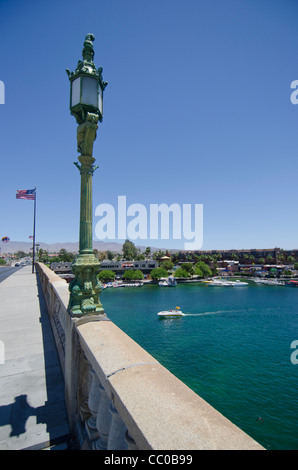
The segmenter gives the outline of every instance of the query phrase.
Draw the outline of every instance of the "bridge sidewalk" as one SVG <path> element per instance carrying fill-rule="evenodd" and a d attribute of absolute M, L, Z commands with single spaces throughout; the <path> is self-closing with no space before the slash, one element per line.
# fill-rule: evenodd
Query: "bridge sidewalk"
<path fill-rule="evenodd" d="M 32 273 L 32 266 L 26 266 L 5 279 L 0 285 L 0 346 L 4 347 L 4 358 L 0 356 L 0 450 L 41 449 L 45 448 L 68 449 L 69 431 L 66 409 L 64 399 L 64 381 L 42 291 L 39 284 L 38 276 Z"/>

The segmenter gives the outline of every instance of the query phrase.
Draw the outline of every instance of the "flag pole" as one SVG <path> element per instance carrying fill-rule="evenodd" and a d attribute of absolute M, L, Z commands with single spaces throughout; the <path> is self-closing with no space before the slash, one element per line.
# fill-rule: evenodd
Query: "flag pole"
<path fill-rule="evenodd" d="M 34 206 L 34 212 L 33 229 L 33 246 L 32 251 L 33 249 L 32 258 L 32 273 L 34 273 L 35 259 L 35 234 L 36 216 L 36 198 L 37 194 L 36 190 L 36 186 L 35 185 L 35 189 Z"/>

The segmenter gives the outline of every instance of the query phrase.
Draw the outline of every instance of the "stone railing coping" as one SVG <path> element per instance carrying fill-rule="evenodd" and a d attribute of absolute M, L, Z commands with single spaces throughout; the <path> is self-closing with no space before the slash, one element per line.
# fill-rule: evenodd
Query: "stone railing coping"
<path fill-rule="evenodd" d="M 37 262 L 36 265 L 38 272 L 43 276 L 44 274 L 47 278 L 47 282 L 50 283 L 53 289 L 61 301 L 61 305 L 67 310 L 69 295 L 68 284 L 66 280 L 62 278 L 45 265 L 43 263 Z"/>

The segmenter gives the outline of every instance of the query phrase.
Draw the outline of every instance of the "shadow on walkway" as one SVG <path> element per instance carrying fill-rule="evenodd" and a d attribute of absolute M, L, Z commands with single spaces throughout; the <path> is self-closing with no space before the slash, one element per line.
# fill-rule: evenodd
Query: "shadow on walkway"
<path fill-rule="evenodd" d="M 9 437 L 18 437 L 28 432 L 35 434 L 34 425 L 42 424 L 46 424 L 46 431 L 39 437 L 44 441 L 25 448 L 36 450 L 46 448 L 69 450 L 76 448 L 75 440 L 69 431 L 67 415 L 65 403 L 64 380 L 54 339 L 44 297 L 38 275 L 36 272 L 36 282 L 39 301 L 40 312 L 40 316 L 39 320 L 41 324 L 44 358 L 46 393 L 47 401 L 41 406 L 33 408 L 29 403 L 30 399 L 27 394 L 21 394 L 14 397 L 14 402 L 4 406 L 0 406 L 0 426 L 11 425 L 11 431 Z M 36 434 L 40 433 L 40 427 L 36 427 Z M 36 376 L 32 375 L 30 380 L 34 380 Z M 40 383 L 35 383 L 38 389 Z M 29 419 L 35 416 L 35 420 Z"/>
<path fill-rule="evenodd" d="M 14 436 L 18 437 L 22 434 L 26 433 L 26 423 L 29 417 L 36 416 L 36 424 L 46 424 L 50 437 L 51 435 L 51 428 L 54 423 L 55 425 L 55 417 L 52 424 L 50 418 L 52 412 L 52 408 L 49 402 L 46 402 L 45 405 L 35 408 L 30 406 L 27 400 L 27 395 L 20 395 L 15 397 L 15 403 L 0 407 L 0 426 L 9 425 L 11 426 L 10 438 Z M 31 448 L 42 448 L 59 445 L 63 443 L 67 449 L 71 447 L 71 436 L 68 434 L 57 436 L 54 432 L 54 437 L 49 439 L 48 441 L 42 442 Z"/>

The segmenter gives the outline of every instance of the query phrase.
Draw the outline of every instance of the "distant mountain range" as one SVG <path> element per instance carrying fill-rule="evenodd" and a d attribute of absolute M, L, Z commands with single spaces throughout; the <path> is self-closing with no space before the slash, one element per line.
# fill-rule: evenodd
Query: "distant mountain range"
<path fill-rule="evenodd" d="M 48 253 L 57 253 L 63 248 L 70 252 L 79 252 L 79 242 L 62 242 L 49 244 L 42 242 L 37 242 L 39 245 L 39 249 L 42 249 L 48 251 Z M 0 246 L 1 250 L 1 254 L 11 253 L 15 253 L 19 251 L 24 251 L 25 253 L 29 253 L 32 246 L 32 242 L 8 241 L 10 242 L 4 243 L 2 242 Z M 114 242 L 93 241 L 93 249 L 97 249 L 99 251 L 103 251 L 122 252 L 122 244 Z M 152 252 L 158 251 L 160 248 L 151 247 Z M 142 246 L 136 246 L 142 251 L 144 251 L 146 247 Z M 161 248 L 161 250 L 167 250 Z M 170 251 L 176 251 L 175 249 Z"/>

